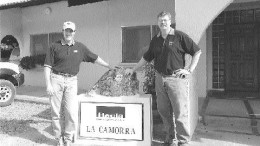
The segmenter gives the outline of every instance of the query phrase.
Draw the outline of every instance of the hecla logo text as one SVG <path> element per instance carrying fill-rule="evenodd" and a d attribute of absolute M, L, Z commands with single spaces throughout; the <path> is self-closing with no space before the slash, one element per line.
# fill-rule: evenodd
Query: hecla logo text
<path fill-rule="evenodd" d="M 114 121 L 124 121 L 125 119 L 125 107 L 113 106 L 97 106 L 96 109 L 96 118 L 97 120 Z"/>

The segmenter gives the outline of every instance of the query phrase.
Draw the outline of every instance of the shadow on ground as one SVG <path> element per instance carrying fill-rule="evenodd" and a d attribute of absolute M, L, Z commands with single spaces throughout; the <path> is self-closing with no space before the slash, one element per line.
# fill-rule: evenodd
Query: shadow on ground
<path fill-rule="evenodd" d="M 43 121 L 25 120 L 21 120 L 13 119 L 11 120 L 1 120 L 0 122 L 1 127 L 1 131 L 3 134 L 7 134 L 13 137 L 17 137 L 25 139 L 27 139 L 36 143 L 43 144 L 53 145 L 55 142 L 55 141 L 47 137 L 37 130 L 40 130 L 31 126 L 36 124 L 39 125 L 48 123 L 50 122 Z M 47 130 L 48 132 L 50 131 L 48 130 Z"/>

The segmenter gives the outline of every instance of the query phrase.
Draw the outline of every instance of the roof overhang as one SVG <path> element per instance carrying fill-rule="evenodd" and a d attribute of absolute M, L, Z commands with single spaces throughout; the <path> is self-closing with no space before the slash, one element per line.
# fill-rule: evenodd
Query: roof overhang
<path fill-rule="evenodd" d="M 90 3 L 94 3 L 104 1 L 109 1 L 107 0 L 68 0 L 68 5 L 69 7 L 74 6 L 86 4 Z"/>
<path fill-rule="evenodd" d="M 7 2 L 0 2 L 0 10 L 8 9 L 13 8 L 19 8 L 32 6 L 45 4 L 48 3 L 52 3 L 62 1 L 68 1 L 66 0 L 11 0 Z"/>
<path fill-rule="evenodd" d="M 0 2 L 0 10 L 15 8 L 20 8 L 32 6 L 45 4 L 48 3 L 52 3 L 62 1 L 68 1 L 68 6 L 71 7 L 71 6 L 75 6 L 91 3 L 99 2 L 104 1 L 109 1 L 107 0 L 10 0 L 6 2 Z"/>

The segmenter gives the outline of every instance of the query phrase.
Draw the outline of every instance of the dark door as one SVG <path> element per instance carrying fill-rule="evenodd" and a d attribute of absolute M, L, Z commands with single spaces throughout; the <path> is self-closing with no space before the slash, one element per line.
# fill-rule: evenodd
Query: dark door
<path fill-rule="evenodd" d="M 226 52 L 225 56 L 226 66 L 226 79 L 225 90 L 230 91 L 258 91 L 258 74 L 257 76 L 258 70 L 258 49 L 257 32 L 257 28 L 255 24 L 240 24 L 238 25 L 226 25 L 225 30 Z"/>

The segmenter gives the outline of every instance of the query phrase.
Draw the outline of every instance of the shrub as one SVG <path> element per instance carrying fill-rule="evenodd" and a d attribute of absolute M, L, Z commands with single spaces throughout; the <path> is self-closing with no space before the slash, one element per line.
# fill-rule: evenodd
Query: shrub
<path fill-rule="evenodd" d="M 23 69 L 28 70 L 32 69 L 36 67 L 36 65 L 40 65 L 43 66 L 44 64 L 45 59 L 45 55 L 44 54 L 40 54 L 38 55 L 30 56 L 26 56 L 21 59 L 20 64 L 20 65 Z"/>

